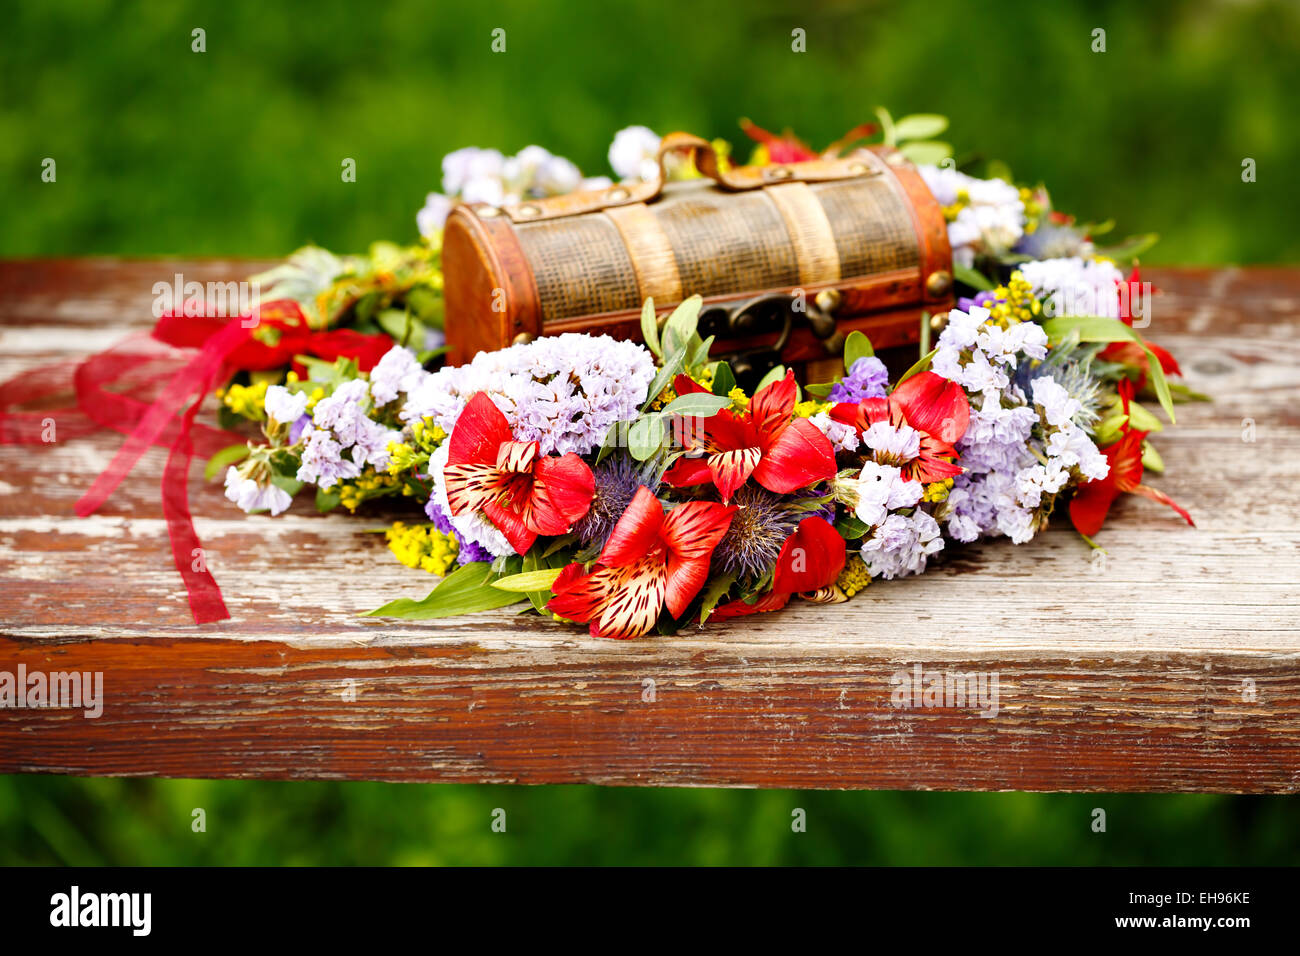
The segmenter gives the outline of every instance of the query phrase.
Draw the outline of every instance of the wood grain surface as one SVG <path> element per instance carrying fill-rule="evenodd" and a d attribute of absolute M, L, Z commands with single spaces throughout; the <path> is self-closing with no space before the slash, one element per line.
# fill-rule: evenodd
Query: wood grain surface
<path fill-rule="evenodd" d="M 593 640 L 583 631 L 504 611 L 444 621 L 388 622 L 359 616 L 387 599 L 426 594 L 434 579 L 395 563 L 374 529 L 395 513 L 319 517 L 307 501 L 278 518 L 243 516 L 194 468 L 190 505 L 233 619 L 196 628 L 172 563 L 157 493 L 164 453 L 152 450 L 97 515 L 78 520 L 72 506 L 118 447 L 113 435 L 36 447 L 0 446 L 0 671 L 102 671 L 105 703 L 97 720 L 71 710 L 0 709 L 0 771 L 138 775 L 769 787 L 1296 792 L 1300 786 L 1300 403 L 1300 270 L 1152 270 L 1158 295 L 1148 335 L 1178 356 L 1191 386 L 1215 397 L 1212 404 L 1179 405 L 1179 426 L 1155 437 L 1169 474 L 1149 479 L 1190 509 L 1198 525 L 1190 530 L 1169 510 L 1134 497 L 1116 505 L 1095 556 L 1067 527 L 1053 527 L 1025 547 L 997 541 L 954 551 L 924 577 L 875 584 L 845 606 L 809 606 L 631 643 Z M 155 281 L 238 279 L 266 263 L 70 261 L 0 262 L 0 380 L 37 365 L 86 355 L 148 326 Z M 998 675 L 997 716 L 970 707 L 894 707 L 892 674 L 925 669 Z"/>

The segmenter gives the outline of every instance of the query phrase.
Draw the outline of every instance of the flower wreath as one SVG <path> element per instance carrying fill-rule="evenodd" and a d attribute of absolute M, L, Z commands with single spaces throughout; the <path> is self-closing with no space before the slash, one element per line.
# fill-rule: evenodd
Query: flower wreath
<path fill-rule="evenodd" d="M 858 331 L 846 341 L 843 374 L 826 383 L 798 383 L 792 371 L 777 367 L 750 395 L 697 333 L 698 295 L 662 316 L 648 300 L 642 314 L 643 344 L 572 332 L 482 354 L 460 367 L 436 367 L 443 342 L 439 230 L 455 199 L 504 203 L 604 184 L 537 146 L 508 158 L 492 150 L 462 149 L 444 159 L 444 193 L 431 195 L 416 219 L 424 239 L 410 249 L 379 243 L 365 257 L 340 257 L 309 247 L 262 277 L 264 314 L 279 318 L 231 341 L 206 371 L 241 369 L 219 392 L 224 427 L 245 420 L 260 424 L 263 438 L 211 453 L 208 476 L 224 476 L 227 497 L 245 511 L 279 514 L 309 487 L 321 512 L 391 496 L 411 498 L 414 516 L 388 529 L 387 543 L 400 562 L 443 578 L 424 599 L 397 599 L 370 614 L 425 620 L 528 602 L 534 612 L 586 625 L 596 637 L 623 638 L 782 608 L 794 595 L 829 603 L 846 601 L 872 581 L 920 573 L 945 548 L 999 535 L 1027 543 L 1064 502 L 1073 525 L 1090 543 L 1120 493 L 1140 494 L 1191 516 L 1142 479 L 1163 466 L 1148 437 L 1163 424 L 1139 399 L 1153 399 L 1173 423 L 1175 400 L 1203 399 L 1179 383 L 1176 360 L 1136 331 L 1151 294 L 1135 266 L 1126 277 L 1119 269 L 1151 243 L 1148 236 L 1103 249 L 1095 243 L 1106 227 L 1081 224 L 1053 210 L 1046 189 L 1014 187 L 1008 172 L 980 180 L 955 168 L 947 145 L 934 140 L 947 121 L 929 114 L 894 119 L 881 110 L 878 123 L 858 128 L 820 155 L 795 138 L 743 125 L 757 144 L 751 164 L 832 156 L 876 135 L 910 155 L 946 213 L 956 277 L 968 293 L 947 316 L 933 345 L 924 319 L 921 358 L 895 380 Z M 613 171 L 625 182 L 656 176 L 657 135 L 642 126 L 620 131 L 608 152 Z M 163 432 L 162 426 L 132 439 L 143 450 Z M 235 360 L 234 348 L 257 354 L 258 362 Z M 684 161 L 672 175 L 699 175 Z"/>

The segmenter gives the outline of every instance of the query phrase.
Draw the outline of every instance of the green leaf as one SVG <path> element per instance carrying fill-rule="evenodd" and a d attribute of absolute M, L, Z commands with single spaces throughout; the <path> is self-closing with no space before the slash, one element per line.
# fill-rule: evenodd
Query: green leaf
<path fill-rule="evenodd" d="M 670 358 L 666 359 L 650 386 L 646 400 L 641 409 L 643 413 L 672 382 L 675 375 L 682 371 L 685 360 L 685 349 L 678 349 Z"/>
<path fill-rule="evenodd" d="M 1130 401 L 1129 424 L 1136 430 L 1148 432 L 1158 432 L 1163 430 L 1163 425 L 1152 413 L 1135 401 Z M 1122 421 L 1122 410 L 1120 417 Z"/>
<path fill-rule="evenodd" d="M 698 318 L 702 305 L 702 297 L 698 294 L 692 296 L 680 303 L 669 317 L 665 325 L 665 348 L 679 349 L 689 347 L 698 327 Z"/>
<path fill-rule="evenodd" d="M 827 398 L 834 387 L 836 383 L 818 383 L 805 386 L 804 390 L 810 395 L 823 399 Z"/>
<path fill-rule="evenodd" d="M 662 355 L 662 350 L 653 298 L 647 298 L 643 306 L 641 317 L 641 332 L 646 345 L 657 357 Z"/>
<path fill-rule="evenodd" d="M 1111 246 L 1101 247 L 1096 250 L 1097 255 L 1111 258 L 1121 262 L 1129 262 L 1141 255 L 1155 244 L 1160 236 L 1154 232 L 1126 238 L 1121 242 Z"/>
<path fill-rule="evenodd" d="M 895 385 L 895 387 L 914 375 L 927 370 L 932 360 L 938 350 L 936 347 L 925 354 L 900 377 Z"/>
<path fill-rule="evenodd" d="M 1182 383 L 1172 382 L 1169 385 L 1172 395 L 1183 401 L 1190 401 L 1209 402 L 1213 400 L 1210 396 L 1193 390 L 1188 386 Z"/>
<path fill-rule="evenodd" d="M 369 612 L 369 616 L 398 618 L 412 620 L 426 620 L 449 617 L 504 607 L 524 600 L 526 595 L 489 587 L 493 573 L 490 565 L 484 562 L 475 562 L 461 566 L 447 576 L 422 600 L 399 599 Z"/>
<path fill-rule="evenodd" d="M 895 122 L 894 133 L 898 140 L 923 140 L 930 139 L 941 134 L 948 128 L 949 122 L 946 116 L 936 114 L 912 114 L 902 117 Z"/>
<path fill-rule="evenodd" d="M 315 504 L 320 513 L 325 513 L 338 506 L 341 500 L 341 495 L 337 491 L 318 488 L 316 494 Z"/>
<path fill-rule="evenodd" d="M 875 113 L 880 123 L 882 132 L 883 143 L 887 145 L 893 146 L 897 144 L 897 139 L 895 125 L 891 115 L 887 109 L 883 106 L 879 106 L 875 109 Z"/>
<path fill-rule="evenodd" d="M 1149 347 L 1145 349 L 1148 360 L 1148 379 L 1171 423 L 1176 424 L 1173 402 L 1168 382 L 1158 359 Z"/>
<path fill-rule="evenodd" d="M 847 514 L 835 523 L 836 530 L 847 540 L 856 540 L 864 536 L 871 528 L 853 514 Z"/>
<path fill-rule="evenodd" d="M 704 624 L 734 583 L 737 577 L 735 572 L 719 576 L 709 581 L 703 593 L 703 601 L 699 618 L 700 624 Z"/>
<path fill-rule="evenodd" d="M 550 591 L 551 586 L 562 572 L 562 568 L 547 568 L 524 572 L 500 578 L 494 581 L 489 582 L 492 587 L 505 591 L 523 594 L 539 591 Z"/>
<path fill-rule="evenodd" d="M 937 165 L 952 156 L 953 152 L 952 146 L 945 142 L 930 140 L 926 141 L 913 141 L 902 144 L 899 148 L 900 152 L 916 165 Z"/>
<path fill-rule="evenodd" d="M 953 275 L 955 279 L 979 291 L 992 291 L 996 286 L 982 273 L 971 267 L 953 263 Z"/>
<path fill-rule="evenodd" d="M 718 362 L 714 371 L 712 389 L 713 395 L 728 396 L 732 389 L 736 388 L 736 381 L 733 373 L 728 363 L 724 362 Z"/>
<path fill-rule="evenodd" d="M 1059 342 L 1073 332 L 1078 332 L 1079 341 L 1102 343 L 1124 341 L 1133 341 L 1143 347 L 1148 359 L 1148 379 L 1171 423 L 1176 423 L 1175 414 L 1169 384 L 1158 361 L 1139 334 L 1118 319 L 1102 316 L 1060 316 L 1043 321 L 1042 326 L 1050 341 Z"/>
<path fill-rule="evenodd" d="M 209 481 L 214 479 L 222 470 L 244 459 L 249 453 L 249 448 L 246 443 L 227 446 L 214 454 L 208 461 L 204 469 L 204 478 Z"/>
<path fill-rule="evenodd" d="M 844 363 L 846 371 L 851 371 L 853 364 L 860 358 L 875 356 L 874 350 L 868 337 L 860 331 L 854 330 L 847 338 L 844 348 Z"/>
<path fill-rule="evenodd" d="M 1143 441 L 1142 456 L 1141 460 L 1143 468 L 1156 474 L 1163 474 L 1165 466 L 1161 457 L 1153 445 L 1149 442 Z"/>
<path fill-rule="evenodd" d="M 710 351 L 715 340 L 715 336 L 710 336 L 706 339 L 700 340 L 691 351 L 690 357 L 688 363 L 688 367 L 693 368 L 698 368 L 703 366 L 707 363 Z"/>
<path fill-rule="evenodd" d="M 777 365 L 764 376 L 755 389 L 755 394 L 766 386 L 782 379 L 786 376 L 787 371 L 784 365 Z"/>
<path fill-rule="evenodd" d="M 629 430 L 628 437 L 629 451 L 633 458 L 639 461 L 645 461 L 654 456 L 663 444 L 665 435 L 663 421 L 659 414 L 644 415 L 635 421 Z"/>
<path fill-rule="evenodd" d="M 662 409 L 661 415 L 676 415 L 686 417 L 699 417 L 706 418 L 714 416 L 717 412 L 730 405 L 730 399 L 725 396 L 721 396 L 708 393 L 688 393 L 675 399 Z"/>

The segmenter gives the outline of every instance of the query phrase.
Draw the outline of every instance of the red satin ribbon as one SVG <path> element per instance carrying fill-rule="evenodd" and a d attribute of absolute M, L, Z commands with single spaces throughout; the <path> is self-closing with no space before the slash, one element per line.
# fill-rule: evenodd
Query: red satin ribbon
<path fill-rule="evenodd" d="M 156 340 L 178 348 L 199 348 L 199 353 L 175 370 L 151 404 L 104 387 L 111 384 L 139 389 L 158 382 L 164 364 L 174 368 L 176 360 L 157 354 L 157 347 L 137 338 L 80 362 L 63 363 L 26 372 L 0 385 L 0 443 L 44 444 L 47 420 L 55 420 L 58 438 L 83 437 L 106 427 L 128 434 L 114 458 L 76 505 L 76 514 L 85 517 L 102 505 L 151 445 L 170 449 L 162 478 L 162 506 L 176 567 L 184 581 L 195 622 L 202 624 L 230 617 L 217 584 L 208 569 L 188 505 L 188 475 L 196 447 L 203 458 L 243 439 L 239 434 L 193 423 L 205 396 L 236 370 L 261 370 L 281 367 L 303 353 L 331 361 L 341 357 L 356 359 L 361 370 L 368 372 L 393 343 L 384 335 L 366 335 L 350 330 L 310 331 L 296 303 L 286 301 L 263 304 L 257 322 L 242 317 L 231 320 L 168 314 L 161 317 L 152 334 Z M 77 406 L 22 412 L 7 411 L 12 406 L 48 401 L 67 391 L 70 376 Z M 257 327 L 275 329 L 273 346 L 252 336 Z"/>

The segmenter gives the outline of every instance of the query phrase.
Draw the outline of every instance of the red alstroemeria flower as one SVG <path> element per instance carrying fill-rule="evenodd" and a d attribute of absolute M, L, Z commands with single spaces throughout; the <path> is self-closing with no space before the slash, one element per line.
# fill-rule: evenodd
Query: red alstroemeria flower
<path fill-rule="evenodd" d="M 953 444 L 964 435 L 969 424 L 970 407 L 964 390 L 956 383 L 933 372 L 926 371 L 913 376 L 898 385 L 888 399 L 874 398 L 857 403 L 839 403 L 829 413 L 836 421 L 853 426 L 860 434 L 878 422 L 888 422 L 895 426 L 907 425 L 921 434 L 919 455 L 909 461 L 889 463 L 898 466 L 905 477 L 926 484 L 960 475 L 963 469 L 947 459 L 959 457 Z"/>
<path fill-rule="evenodd" d="M 812 148 L 788 131 L 782 136 L 771 133 L 746 119 L 740 121 L 741 130 L 754 141 L 766 147 L 771 164 L 786 164 L 818 159 L 818 155 Z"/>
<path fill-rule="evenodd" d="M 817 591 L 836 582 L 846 563 L 846 541 L 825 518 L 813 515 L 804 519 L 784 543 L 776 564 L 771 591 L 751 604 L 741 600 L 733 600 L 719 606 L 710 615 L 710 620 L 725 620 L 732 617 L 778 610 L 787 604 L 792 594 Z"/>
<path fill-rule="evenodd" d="M 834 449 L 824 434 L 806 419 L 792 419 L 796 395 L 793 370 L 783 378 L 757 391 L 745 413 L 740 415 L 724 409 L 703 421 L 702 435 L 687 435 L 688 450 L 704 450 L 704 457 L 681 457 L 663 478 L 671 486 L 682 487 L 712 482 L 726 502 L 751 474 L 762 487 L 781 495 L 832 478 L 836 472 Z M 708 391 L 685 375 L 677 375 L 674 386 L 678 395 Z"/>
<path fill-rule="evenodd" d="M 453 427 L 444 475 L 451 514 L 480 511 L 500 530 L 517 553 L 525 554 L 539 535 L 563 535 L 587 513 L 594 494 L 594 478 L 587 464 L 575 453 L 558 456 L 540 456 L 537 442 L 516 442 L 505 417 L 485 392 L 478 392 L 469 401 Z"/>
<path fill-rule="evenodd" d="M 1142 444 L 1148 433 L 1132 429 L 1126 421 L 1119 439 L 1101 450 L 1108 460 L 1110 468 L 1106 478 L 1090 480 L 1080 485 L 1070 503 L 1069 514 L 1074 527 L 1083 535 L 1092 537 L 1100 530 L 1112 504 L 1121 493 L 1135 493 L 1169 506 L 1194 527 L 1194 523 L 1189 513 L 1164 493 L 1141 483 L 1144 473 L 1142 461 Z M 1120 380 L 1119 391 L 1126 416 L 1135 390 L 1133 383 L 1128 380 Z"/>
<path fill-rule="evenodd" d="M 1164 374 L 1182 375 L 1181 370 L 1177 362 L 1169 352 L 1161 347 L 1143 339 L 1143 344 L 1130 341 L 1112 342 L 1098 354 L 1099 359 L 1124 365 L 1136 369 L 1138 373 L 1135 383 L 1136 389 L 1140 390 L 1145 386 L 1149 372 L 1149 358 L 1144 348 L 1149 348 L 1158 361 Z M 1142 285 L 1139 268 L 1135 266 L 1125 282 L 1128 295 L 1120 298 L 1118 318 L 1132 328 L 1134 319 L 1131 306 L 1134 299 L 1142 294 Z"/>
<path fill-rule="evenodd" d="M 743 132 L 756 142 L 766 147 L 770 164 L 781 164 L 826 158 L 837 158 L 847 149 L 862 140 L 873 135 L 879 129 L 875 123 L 864 123 L 850 130 L 841 138 L 829 146 L 820 155 L 788 129 L 781 137 L 757 126 L 747 119 L 742 119 L 740 123 Z"/>
<path fill-rule="evenodd" d="M 581 564 L 569 564 L 552 586 L 554 596 L 546 607 L 561 617 L 590 625 L 592 636 L 625 639 L 643 636 L 654 627 L 662 608 L 666 606 L 674 618 L 680 618 L 707 580 L 713 550 L 727 531 L 735 508 L 714 502 L 691 502 L 678 506 L 666 515 L 657 497 L 642 485 L 616 525 L 591 572 L 585 574 Z"/>

